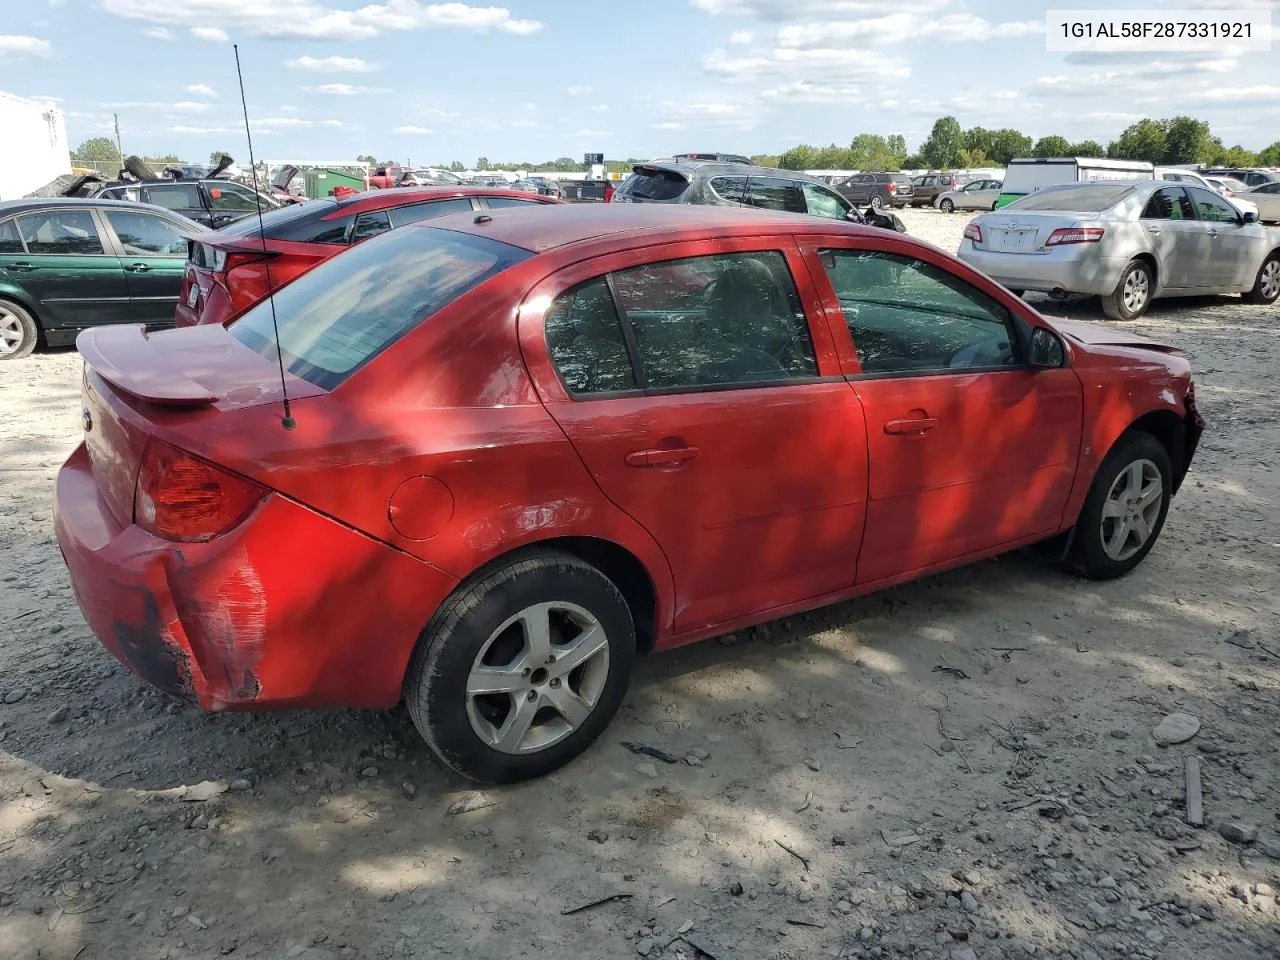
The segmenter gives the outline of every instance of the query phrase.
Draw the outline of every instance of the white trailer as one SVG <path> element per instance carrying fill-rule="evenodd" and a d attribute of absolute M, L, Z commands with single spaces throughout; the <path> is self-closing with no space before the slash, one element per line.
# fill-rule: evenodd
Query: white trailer
<path fill-rule="evenodd" d="M 3 144 L 0 154 L 0 201 L 20 198 L 62 175 L 71 173 L 70 156 L 63 114 L 50 103 L 35 101 L 0 92 L 0 140 Z"/>

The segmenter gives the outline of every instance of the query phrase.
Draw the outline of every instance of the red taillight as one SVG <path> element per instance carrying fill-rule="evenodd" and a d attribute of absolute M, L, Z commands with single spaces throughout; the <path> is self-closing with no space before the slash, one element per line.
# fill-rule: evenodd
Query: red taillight
<path fill-rule="evenodd" d="M 892 194 L 896 192 L 896 185 L 892 182 L 886 183 L 886 188 L 888 193 Z"/>
<path fill-rule="evenodd" d="M 169 540 L 193 542 L 206 541 L 228 531 L 240 523 L 268 493 L 266 489 L 153 438 L 144 451 L 138 473 L 134 498 L 134 522 L 145 530 Z"/>
<path fill-rule="evenodd" d="M 971 223 L 965 227 L 963 235 L 964 239 L 970 240 L 976 243 L 981 243 L 983 239 L 981 227 L 975 223 Z"/>
<path fill-rule="evenodd" d="M 606 183 L 604 190 L 604 203 L 611 203 L 615 192 L 615 189 L 611 183 Z"/>
<path fill-rule="evenodd" d="M 1058 228 L 1053 231 L 1045 242 L 1045 247 L 1058 245 L 1088 243 L 1095 243 L 1101 240 L 1105 232 L 1103 228 L 1087 228 L 1074 227 L 1070 228 Z"/>

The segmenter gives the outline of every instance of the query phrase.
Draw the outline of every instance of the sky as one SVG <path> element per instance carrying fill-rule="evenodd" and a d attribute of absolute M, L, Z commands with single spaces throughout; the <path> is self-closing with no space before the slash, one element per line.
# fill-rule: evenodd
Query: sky
<path fill-rule="evenodd" d="M 358 153 L 416 163 L 541 160 L 599 151 L 612 160 L 698 150 L 777 154 L 798 143 L 848 143 L 856 133 L 901 133 L 916 150 L 939 115 L 954 114 L 963 126 L 1016 127 L 1026 134 L 1109 141 L 1140 116 L 1169 117 L 1183 113 L 1207 120 L 1223 141 L 1257 150 L 1280 138 L 1280 30 L 1271 52 L 1113 54 L 1045 52 L 1044 10 L 1074 5 L 1033 0 L 659 0 L 587 3 L 582 0 L 494 0 L 505 6 L 412 0 L 31 0 L 0 0 L 0 90 L 21 96 L 55 100 L 66 116 L 70 144 L 111 132 L 112 113 L 119 115 L 125 151 L 203 161 L 216 149 L 247 160 L 232 44 L 239 45 L 258 160 L 353 159 Z M 1280 27 L 1280 0 L 1093 0 L 1094 8 L 1269 9 Z"/>

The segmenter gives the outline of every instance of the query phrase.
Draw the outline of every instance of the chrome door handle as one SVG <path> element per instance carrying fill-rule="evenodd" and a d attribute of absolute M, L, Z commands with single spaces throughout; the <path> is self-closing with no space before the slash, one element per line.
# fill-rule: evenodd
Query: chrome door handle
<path fill-rule="evenodd" d="M 1145 229 L 1152 235 L 1159 235 L 1161 232 L 1161 228 L 1153 226 L 1149 226 Z"/>
<path fill-rule="evenodd" d="M 937 426 L 938 422 L 936 418 L 925 417 L 921 418 L 911 418 L 890 420 L 884 424 L 884 433 L 892 435 L 921 435 Z"/>
<path fill-rule="evenodd" d="M 626 465 L 636 467 L 673 466 L 681 464 L 699 455 L 700 451 L 699 447 L 688 446 L 675 448 L 657 448 L 634 451 L 627 454 L 624 458 Z"/>
<path fill-rule="evenodd" d="M 131 272 L 147 272 L 151 269 L 149 265 L 145 263 L 134 263 L 125 266 L 125 269 Z"/>

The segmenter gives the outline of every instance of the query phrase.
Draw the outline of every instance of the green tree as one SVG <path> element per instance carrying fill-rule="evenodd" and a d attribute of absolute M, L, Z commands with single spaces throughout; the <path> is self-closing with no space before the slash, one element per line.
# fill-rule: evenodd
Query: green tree
<path fill-rule="evenodd" d="M 180 162 L 179 157 L 171 153 L 162 155 L 148 156 L 144 157 L 145 161 L 150 164 L 172 164 Z"/>
<path fill-rule="evenodd" d="M 1104 147 L 1096 141 L 1090 140 L 1084 140 L 1070 146 L 1066 156 L 1090 158 L 1098 159 L 1106 156 L 1106 151 Z"/>
<path fill-rule="evenodd" d="M 1211 162 L 1225 167 L 1250 167 L 1258 164 L 1258 155 L 1239 145 L 1221 150 Z"/>
<path fill-rule="evenodd" d="M 217 164 L 224 155 L 230 155 L 229 151 L 219 150 L 215 150 L 210 153 L 209 158 L 209 164 Z"/>
<path fill-rule="evenodd" d="M 1162 161 L 1169 164 L 1187 164 L 1205 162 L 1210 162 L 1217 151 L 1208 123 L 1188 116 L 1178 116 L 1166 122 L 1166 148 Z"/>
<path fill-rule="evenodd" d="M 770 167 L 779 167 L 780 159 L 778 155 L 752 155 L 750 158 L 753 162 L 761 166 Z"/>
<path fill-rule="evenodd" d="M 992 166 L 996 164 L 988 157 L 986 153 L 980 150 L 971 150 L 962 148 L 960 152 L 961 158 L 961 166 L 964 168 L 978 168 Z"/>
<path fill-rule="evenodd" d="M 913 170 L 922 169 L 925 165 L 924 161 L 920 154 L 909 154 L 904 158 L 900 169 L 909 169 Z"/>
<path fill-rule="evenodd" d="M 1265 166 L 1280 166 L 1280 140 L 1263 149 L 1257 156 L 1258 164 Z"/>
<path fill-rule="evenodd" d="M 981 127 L 972 127 L 962 133 L 960 146 L 962 150 L 970 156 L 980 158 L 985 162 L 991 152 L 993 135 L 991 131 Z"/>
<path fill-rule="evenodd" d="M 1058 158 L 1072 156 L 1072 147 L 1066 139 L 1057 135 L 1050 135 L 1037 140 L 1032 149 L 1031 156 L 1038 158 L 1047 158 L 1054 157 Z"/>
<path fill-rule="evenodd" d="M 357 162 L 364 163 L 375 167 L 379 165 L 376 156 L 371 154 L 366 154 L 364 155 L 358 155 L 356 158 Z"/>
<path fill-rule="evenodd" d="M 448 165 L 449 170 L 456 173 L 465 171 L 465 166 L 461 161 L 455 160 Z"/>
<path fill-rule="evenodd" d="M 117 161 L 121 159 L 120 154 L 114 141 L 106 137 L 95 137 L 82 142 L 73 153 L 79 159 L 89 161 Z"/>
<path fill-rule="evenodd" d="M 993 132 L 991 136 L 991 145 L 987 152 L 988 157 L 997 165 L 1006 165 L 1013 159 L 1017 157 L 1026 157 L 1030 154 L 1032 147 L 1032 140 L 1018 131 L 1006 128 Z"/>
<path fill-rule="evenodd" d="M 900 134 L 891 134 L 886 139 L 886 143 L 889 153 L 894 159 L 893 170 L 900 169 L 908 153 L 904 136 Z"/>
<path fill-rule="evenodd" d="M 484 156 L 482 156 L 477 159 L 476 164 L 474 169 L 478 171 L 488 170 L 491 169 L 491 164 L 488 158 Z"/>
<path fill-rule="evenodd" d="M 922 157 L 930 167 L 941 169 L 949 169 L 957 167 L 962 161 L 961 153 L 962 145 L 962 132 L 959 122 L 952 116 L 946 116 L 936 120 L 929 137 L 922 146 L 920 152 Z"/>
<path fill-rule="evenodd" d="M 817 155 L 817 149 L 807 144 L 801 144 L 786 151 L 779 158 L 778 166 L 783 169 L 796 170 L 813 169 L 817 167 L 814 161 Z"/>
<path fill-rule="evenodd" d="M 1116 159 L 1141 160 L 1156 163 L 1162 162 L 1168 151 L 1166 122 L 1145 118 L 1125 129 L 1117 140 L 1112 142 L 1107 149 L 1107 156 Z"/>

